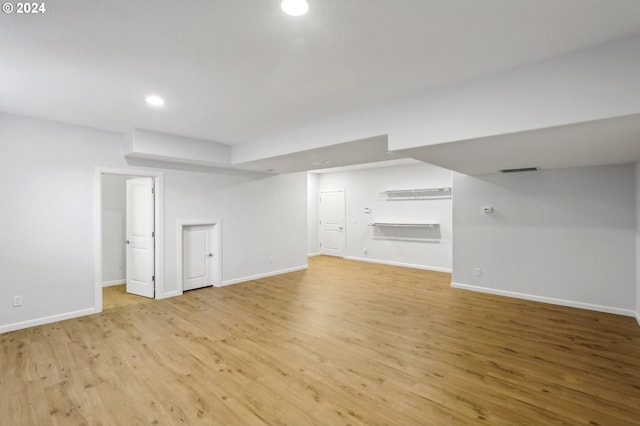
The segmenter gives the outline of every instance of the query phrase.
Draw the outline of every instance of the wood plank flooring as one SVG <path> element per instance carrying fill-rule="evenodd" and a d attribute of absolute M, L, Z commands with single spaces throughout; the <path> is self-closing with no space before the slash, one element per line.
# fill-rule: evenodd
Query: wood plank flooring
<path fill-rule="evenodd" d="M 449 274 L 356 262 L 327 257 L 310 258 L 310 269 L 222 288 L 200 289 L 172 299 L 152 300 L 126 295 L 122 286 L 105 289 L 104 313 L 0 335 L 0 425 L 251 424 L 355 424 L 447 425 L 464 424 L 578 424 L 607 425 L 640 424 L 640 327 L 630 318 L 451 289 Z"/>

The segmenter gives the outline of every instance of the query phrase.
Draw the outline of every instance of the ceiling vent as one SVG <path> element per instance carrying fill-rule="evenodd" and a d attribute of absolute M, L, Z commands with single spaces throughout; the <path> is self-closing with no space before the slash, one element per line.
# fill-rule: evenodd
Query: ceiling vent
<path fill-rule="evenodd" d="M 500 170 L 500 173 L 513 173 L 530 172 L 537 171 L 541 170 L 537 167 L 526 167 L 528 168 L 524 168 L 506 169 Z"/>

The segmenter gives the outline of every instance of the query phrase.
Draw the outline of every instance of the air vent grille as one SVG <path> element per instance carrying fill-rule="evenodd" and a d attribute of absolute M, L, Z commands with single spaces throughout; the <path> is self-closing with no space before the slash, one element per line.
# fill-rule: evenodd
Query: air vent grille
<path fill-rule="evenodd" d="M 506 169 L 500 170 L 500 173 L 512 173 L 531 172 L 541 170 L 537 167 L 528 167 L 524 168 Z"/>

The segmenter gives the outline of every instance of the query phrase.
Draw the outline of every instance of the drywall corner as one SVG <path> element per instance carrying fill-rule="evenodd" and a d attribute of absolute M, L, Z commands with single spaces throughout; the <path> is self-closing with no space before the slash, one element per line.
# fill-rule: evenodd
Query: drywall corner
<path fill-rule="evenodd" d="M 635 210 L 636 214 L 636 256 L 635 260 L 636 284 L 636 303 L 635 307 L 636 311 L 636 319 L 640 326 L 640 162 L 635 165 L 635 196 L 636 206 Z"/>
<path fill-rule="evenodd" d="M 309 257 L 316 253 L 319 254 L 319 192 L 318 188 L 319 182 L 319 175 L 316 173 L 307 173 L 307 250 Z"/>

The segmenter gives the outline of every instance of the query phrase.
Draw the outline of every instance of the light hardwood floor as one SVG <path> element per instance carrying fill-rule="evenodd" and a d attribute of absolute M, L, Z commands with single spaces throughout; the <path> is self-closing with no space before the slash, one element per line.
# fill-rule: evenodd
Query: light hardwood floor
<path fill-rule="evenodd" d="M 226 287 L 195 290 L 180 297 L 157 301 L 126 295 L 122 286 L 105 289 L 104 313 L 0 335 L 0 425 L 163 424 L 400 424 L 404 425 L 497 424 L 640 424 L 640 329 L 635 319 L 451 289 L 448 274 L 319 257 L 311 259 L 308 270 Z"/>

